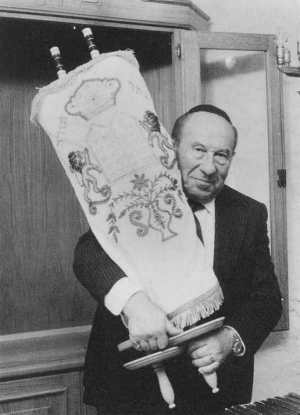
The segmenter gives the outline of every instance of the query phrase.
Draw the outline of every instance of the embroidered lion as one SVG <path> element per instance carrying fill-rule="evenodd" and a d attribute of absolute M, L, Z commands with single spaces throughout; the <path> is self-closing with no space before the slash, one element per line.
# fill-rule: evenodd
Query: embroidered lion
<path fill-rule="evenodd" d="M 148 140 L 151 147 L 154 147 L 155 141 L 158 149 L 164 154 L 160 156 L 160 161 L 163 167 L 169 169 L 173 168 L 176 161 L 175 154 L 175 150 L 173 144 L 169 143 L 168 138 L 162 133 L 158 117 L 152 112 L 148 110 L 145 112 L 143 120 L 140 124 L 141 124 L 143 128 L 147 131 L 148 135 Z"/>
<path fill-rule="evenodd" d="M 70 163 L 71 172 L 79 174 L 81 178 L 80 184 L 84 189 L 84 200 L 88 203 L 90 212 L 92 214 L 96 214 L 97 210 L 96 205 L 105 203 L 110 199 L 111 195 L 111 189 L 109 185 L 98 186 L 97 177 L 93 176 L 93 172 L 103 173 L 99 166 L 91 163 L 88 151 L 85 147 L 84 151 L 78 151 L 72 152 L 68 154 L 69 163 Z M 91 191 L 101 194 L 103 197 L 103 199 L 92 200 L 90 196 Z"/>

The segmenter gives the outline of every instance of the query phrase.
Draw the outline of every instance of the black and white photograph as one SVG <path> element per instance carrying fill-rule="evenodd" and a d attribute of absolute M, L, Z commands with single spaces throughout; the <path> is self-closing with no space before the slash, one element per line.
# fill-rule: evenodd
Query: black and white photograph
<path fill-rule="evenodd" d="M 300 163 L 300 0 L 0 0 L 0 341 L 0 415 L 300 415 Z"/>

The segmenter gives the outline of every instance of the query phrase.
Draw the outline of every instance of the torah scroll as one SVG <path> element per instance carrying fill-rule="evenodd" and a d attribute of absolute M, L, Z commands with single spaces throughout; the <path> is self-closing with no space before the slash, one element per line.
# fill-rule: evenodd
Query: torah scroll
<path fill-rule="evenodd" d="M 205 248 L 197 236 L 194 217 L 182 189 L 180 173 L 176 161 L 176 153 L 172 140 L 158 118 L 151 97 L 132 51 L 120 51 L 104 54 L 70 72 L 64 77 L 41 89 L 33 101 L 32 110 L 32 120 L 41 125 L 49 137 L 70 181 L 94 235 L 107 253 L 120 267 L 131 281 L 141 286 L 152 300 L 163 309 L 178 327 L 186 327 L 211 314 L 220 307 L 223 300 L 222 291 L 206 257 Z"/>

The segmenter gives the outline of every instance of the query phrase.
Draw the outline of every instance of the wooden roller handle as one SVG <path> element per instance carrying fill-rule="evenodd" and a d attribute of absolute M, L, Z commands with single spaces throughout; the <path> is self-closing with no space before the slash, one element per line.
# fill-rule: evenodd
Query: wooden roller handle
<path fill-rule="evenodd" d="M 203 373 L 203 377 L 207 384 L 211 387 L 213 395 L 214 394 L 219 392 L 218 384 L 217 375 L 217 373 L 216 372 L 212 372 L 214 373 L 204 375 Z"/>
<path fill-rule="evenodd" d="M 128 350 L 133 347 L 133 344 L 130 339 L 129 339 L 120 343 L 117 347 L 119 352 L 122 352 Z M 172 347 L 177 345 L 181 343 L 180 340 L 180 335 L 176 335 L 174 336 L 169 338 L 168 343 L 168 347 Z"/>
<path fill-rule="evenodd" d="M 199 337 L 211 331 L 218 329 L 223 326 L 224 317 L 220 317 L 216 319 L 199 326 L 194 327 L 188 330 L 177 335 L 173 336 L 169 338 L 168 347 L 173 347 Z M 117 346 L 119 351 L 120 352 L 125 351 L 133 347 L 133 344 L 129 338 L 128 340 L 122 342 Z"/>
<path fill-rule="evenodd" d="M 163 398 L 168 405 L 169 409 L 172 409 L 176 407 L 175 402 L 175 396 L 173 388 L 171 383 L 167 375 L 163 365 L 161 363 L 157 363 L 152 365 L 153 368 L 158 380 L 160 391 Z"/>

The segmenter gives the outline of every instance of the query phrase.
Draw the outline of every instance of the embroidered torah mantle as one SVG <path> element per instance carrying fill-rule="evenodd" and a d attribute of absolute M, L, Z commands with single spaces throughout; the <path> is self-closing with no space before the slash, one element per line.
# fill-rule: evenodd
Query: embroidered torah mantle
<path fill-rule="evenodd" d="M 222 291 L 205 255 L 205 249 L 197 236 L 194 216 L 188 205 L 182 190 L 180 173 L 177 166 L 172 140 L 157 117 L 152 100 L 132 51 L 120 51 L 101 55 L 40 90 L 33 103 L 32 110 L 32 119 L 41 125 L 48 135 L 69 179 L 94 234 L 105 251 L 122 269 L 132 282 L 141 286 L 152 300 L 164 310 L 179 328 L 188 326 L 209 315 L 219 308 L 223 300 Z"/>

